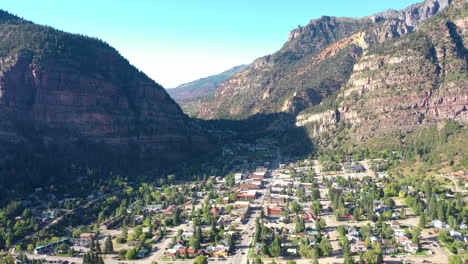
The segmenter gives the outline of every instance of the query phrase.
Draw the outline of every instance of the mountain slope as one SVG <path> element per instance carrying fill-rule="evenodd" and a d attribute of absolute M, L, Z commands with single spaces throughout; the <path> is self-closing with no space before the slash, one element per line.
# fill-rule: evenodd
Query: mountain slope
<path fill-rule="evenodd" d="M 41 155 L 45 153 L 36 149 L 47 149 L 62 150 L 51 160 L 72 156 L 74 152 L 88 144 L 96 145 L 108 149 L 113 153 L 125 153 L 131 150 L 135 155 L 125 158 L 150 157 L 155 161 L 173 162 L 210 149 L 210 143 L 201 128 L 185 115 L 180 108 L 169 96 L 163 88 L 133 66 L 114 49 L 102 41 L 84 36 L 66 33 L 49 27 L 40 26 L 21 19 L 6 12 L 0 10 L 0 113 L 0 140 L 4 146 L 11 146 L 0 151 L 10 151 L 3 162 L 15 161 L 15 153 L 24 154 L 26 150 L 34 155 Z M 76 163 L 91 157 L 94 151 L 83 149 L 80 157 L 73 156 Z M 12 171 L 0 171 L 0 176 L 5 176 Z M 18 144 L 26 146 L 24 150 L 13 147 Z"/>
<path fill-rule="evenodd" d="M 197 117 L 201 108 L 202 108 L 213 101 L 216 90 L 222 82 L 247 69 L 249 65 L 241 65 L 232 68 L 219 74 L 214 75 L 199 79 L 179 86 L 173 89 L 168 89 L 167 91 L 172 98 L 180 105 L 184 112 L 190 116 Z"/>
<path fill-rule="evenodd" d="M 429 155 L 434 164 L 442 164 L 444 160 L 453 159 L 458 156 L 455 166 L 466 166 L 466 151 L 457 152 L 456 149 L 467 149 L 468 99 L 468 4 L 463 1 L 454 1 L 451 5 L 435 16 L 421 24 L 415 33 L 384 42 L 369 49 L 359 58 L 347 83 L 336 95 L 323 101 L 321 105 L 311 107 L 303 111 L 297 116 L 296 125 L 306 128 L 316 143 L 324 149 L 352 152 L 358 149 L 382 149 L 386 148 L 399 149 L 421 156 Z M 452 141 L 441 134 L 449 127 L 456 127 Z"/>
<path fill-rule="evenodd" d="M 449 5 L 450 0 L 429 0 L 423 3 L 415 5 L 401 11 L 389 11 L 360 19 L 346 18 L 323 17 L 312 21 L 307 25 L 293 30 L 289 35 L 288 42 L 277 52 L 271 55 L 260 58 L 253 62 L 248 70 L 221 84 L 216 93 L 214 103 L 201 110 L 200 117 L 208 119 L 222 118 L 241 119 L 257 114 L 265 114 L 281 112 L 296 114 L 306 108 L 317 104 L 343 87 L 349 78 L 354 65 L 365 50 L 376 44 L 414 32 L 421 23 L 439 12 Z"/>
<path fill-rule="evenodd" d="M 187 83 L 181 85 L 175 88 L 171 89 L 167 89 L 168 94 L 176 101 L 198 98 L 199 97 L 213 97 L 216 90 L 222 82 L 230 78 L 236 74 L 241 72 L 247 69 L 249 67 L 246 65 L 239 65 L 225 71 L 221 73 L 203 78 Z"/>

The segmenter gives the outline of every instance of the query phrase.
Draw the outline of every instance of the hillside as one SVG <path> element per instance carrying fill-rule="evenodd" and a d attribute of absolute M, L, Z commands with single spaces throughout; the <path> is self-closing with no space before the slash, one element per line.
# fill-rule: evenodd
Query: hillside
<path fill-rule="evenodd" d="M 240 65 L 227 70 L 219 74 L 213 75 L 203 78 L 184 84 L 172 89 L 167 89 L 167 91 L 172 98 L 179 104 L 185 113 L 191 116 L 198 116 L 200 108 L 213 101 L 216 90 L 222 82 L 229 79 L 235 75 L 246 70 L 249 65 Z"/>
<path fill-rule="evenodd" d="M 26 178 L 25 182 L 33 182 L 34 178 L 46 176 L 45 169 L 49 174 L 61 162 L 68 164 L 72 160 L 74 164 L 91 163 L 117 168 L 121 165 L 140 159 L 147 159 L 153 162 L 153 166 L 169 162 L 175 162 L 191 156 L 195 153 L 199 155 L 210 150 L 211 144 L 201 128 L 183 113 L 179 106 L 173 101 L 162 87 L 133 66 L 113 48 L 104 42 L 97 39 L 79 35 L 71 34 L 23 20 L 4 11 L 0 11 L 0 113 L 0 137 L 2 157 L 0 175 L 0 185 L 11 183 L 9 176 L 15 173 L 15 184 Z M 118 163 L 108 161 L 113 156 L 120 156 Z M 27 171 L 23 171 L 25 163 L 29 163 Z"/>
<path fill-rule="evenodd" d="M 191 99 L 199 97 L 213 97 L 216 90 L 222 82 L 230 78 L 236 74 L 241 72 L 247 69 L 249 67 L 246 65 L 240 65 L 229 69 L 221 73 L 213 75 L 180 85 L 178 87 L 171 89 L 167 89 L 168 94 L 176 101 L 183 100 Z"/>

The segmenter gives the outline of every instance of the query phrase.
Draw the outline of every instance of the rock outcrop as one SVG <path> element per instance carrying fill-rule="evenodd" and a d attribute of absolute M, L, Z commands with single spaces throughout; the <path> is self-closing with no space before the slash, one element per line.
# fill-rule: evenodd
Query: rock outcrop
<path fill-rule="evenodd" d="M 347 136 L 354 139 L 364 140 L 380 135 L 413 131 L 426 126 L 449 120 L 455 120 L 462 124 L 468 124 L 468 68 L 467 37 L 468 17 L 460 10 L 466 10 L 467 4 L 455 0 L 452 5 L 440 14 L 420 25 L 419 29 L 413 34 L 387 42 L 365 51 L 353 68 L 353 72 L 346 84 L 337 95 L 334 106 L 324 111 L 305 111 L 296 118 L 296 126 L 307 126 L 311 134 L 318 138 L 322 132 L 335 131 L 340 124 L 351 127 Z"/>

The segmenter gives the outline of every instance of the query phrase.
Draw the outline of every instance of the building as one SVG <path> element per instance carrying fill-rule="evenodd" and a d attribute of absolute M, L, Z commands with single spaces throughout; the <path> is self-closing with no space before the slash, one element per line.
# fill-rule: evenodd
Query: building
<path fill-rule="evenodd" d="M 62 239 L 60 241 L 45 245 L 36 247 L 34 250 L 34 254 L 39 255 L 44 254 L 48 254 L 53 253 L 56 247 L 62 244 L 67 244 L 69 243 L 69 239 Z"/>
<path fill-rule="evenodd" d="M 167 216 L 172 216 L 176 210 L 177 208 L 177 206 L 176 205 L 172 205 L 170 206 L 163 211 L 163 214 Z"/>
<path fill-rule="evenodd" d="M 364 172 L 365 170 L 366 169 L 362 166 L 358 164 L 346 164 L 342 165 L 344 171 L 348 173 L 353 173 Z"/>
<path fill-rule="evenodd" d="M 417 253 L 419 248 L 418 245 L 419 244 L 413 243 L 408 243 L 410 244 L 406 244 L 405 248 L 405 252 L 406 251 L 410 253 Z"/>
<path fill-rule="evenodd" d="M 249 208 L 250 204 L 250 202 L 246 201 L 236 201 L 234 204 L 234 208 Z"/>
<path fill-rule="evenodd" d="M 240 190 L 253 190 L 260 189 L 260 185 L 251 183 L 243 183 L 245 184 L 240 184 L 239 187 Z"/>
<path fill-rule="evenodd" d="M 392 254 L 396 254 L 398 251 L 397 247 L 393 245 L 387 245 L 383 247 L 383 249 L 384 253 L 389 255 Z"/>
<path fill-rule="evenodd" d="M 277 206 L 272 206 L 266 205 L 264 211 L 266 216 L 272 216 L 274 217 L 281 216 L 283 212 L 283 209 L 281 207 Z"/>
<path fill-rule="evenodd" d="M 94 233 L 81 233 L 80 235 L 80 239 L 87 239 L 91 240 L 92 239 L 96 239 L 97 235 Z"/>

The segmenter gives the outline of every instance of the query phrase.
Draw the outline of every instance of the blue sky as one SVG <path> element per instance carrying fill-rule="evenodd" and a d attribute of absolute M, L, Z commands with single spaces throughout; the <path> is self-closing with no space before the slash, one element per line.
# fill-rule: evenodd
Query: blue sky
<path fill-rule="evenodd" d="M 77 33 L 100 38 L 113 46 L 132 63 L 166 88 L 174 87 L 180 84 L 221 72 L 231 67 L 252 62 L 255 58 L 276 52 L 285 42 L 289 31 L 323 15 L 357 17 L 369 15 L 391 8 L 401 9 L 420 1 L 414 0 L 330 0 L 324 1 L 312 0 L 149 0 L 11 0 L 0 2 L 0 8 L 39 24 L 51 26 L 68 32 Z"/>

